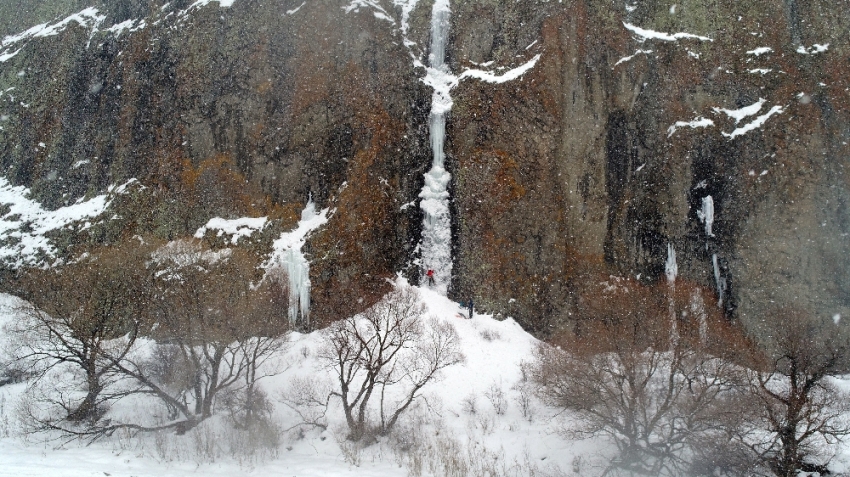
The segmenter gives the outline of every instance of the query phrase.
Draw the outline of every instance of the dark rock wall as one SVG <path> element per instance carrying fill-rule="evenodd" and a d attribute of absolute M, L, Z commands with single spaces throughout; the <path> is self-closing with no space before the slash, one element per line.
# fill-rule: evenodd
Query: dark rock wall
<path fill-rule="evenodd" d="M 597 0 L 545 1 L 453 1 L 448 62 L 456 75 L 468 68 L 514 68 L 541 54 L 538 64 L 519 79 L 497 84 L 466 78 L 451 92 L 455 101 L 447 127 L 447 161 L 452 175 L 455 277 L 450 293 L 459 300 L 472 296 L 483 310 L 517 317 L 528 329 L 543 333 L 581 318 L 584 289 L 612 274 L 632 276 L 649 285 L 663 279 L 669 243 L 676 249 L 680 279 L 717 290 L 712 255 L 717 255 L 726 313 L 756 328 L 769 308 L 793 302 L 828 320 L 837 312 L 850 317 L 850 216 L 848 73 L 850 69 L 850 3 L 823 0 L 699 0 L 639 2 L 628 12 L 626 3 Z M 329 224 L 310 238 L 314 309 L 319 324 L 365 307 L 387 288 L 385 279 L 400 271 L 416 277 L 412 264 L 422 218 L 415 201 L 430 163 L 427 122 L 431 93 L 411 58 L 427 56 L 431 2 L 422 0 L 410 14 L 407 49 L 398 27 L 401 12 L 388 1 L 378 2 L 396 21 L 380 20 L 368 6 L 347 14 L 340 0 L 276 1 L 238 0 L 227 10 L 214 2 L 182 16 L 173 13 L 192 3 L 103 2 L 104 25 L 146 16 L 147 27 L 117 36 L 72 25 L 58 36 L 30 39 L 18 55 L 0 64 L 0 92 L 15 87 L 0 97 L 0 171 L 12 182 L 29 186 L 40 201 L 55 208 L 135 176 L 147 186 L 154 199 L 128 227 L 165 238 L 189 234 L 213 216 L 270 215 L 293 221 L 308 197 L 333 210 Z M 56 1 L 51 7 L 22 5 L 21 24 L 0 23 L 0 32 L 13 33 L 79 5 Z M 664 33 L 687 32 L 713 39 L 640 40 L 623 22 Z M 738 109 L 765 98 L 761 112 L 738 123 L 711 108 Z M 735 138 L 724 136 L 775 106 L 784 108 L 757 129 Z M 698 212 L 707 194 L 715 201 L 713 236 L 707 236 Z M 700 117 L 713 120 L 712 128 L 669 127 Z M 823 53 L 802 55 L 816 44 L 830 44 Z M 760 46 L 774 49 L 760 56 L 746 53 Z"/>
<path fill-rule="evenodd" d="M 492 60 L 514 65 L 541 51 L 541 62 L 520 80 L 498 85 L 466 80 L 456 91 L 449 133 L 455 167 L 458 257 L 457 296 L 475 295 L 483 306 L 519 317 L 526 326 L 543 331 L 580 317 L 582 289 L 610 274 L 635 276 L 647 284 L 663 280 L 668 243 L 676 249 L 680 279 L 717 290 L 712 256 L 716 254 L 726 313 L 753 328 L 763 321 L 765 310 L 791 303 L 808 309 L 823 321 L 848 312 L 848 189 L 847 104 L 848 30 L 847 2 L 724 1 L 641 2 L 633 12 L 601 1 L 579 0 L 561 4 L 522 2 L 516 3 L 464 2 L 454 6 L 455 65 Z M 623 22 L 662 32 L 689 32 L 714 40 L 639 41 Z M 724 136 L 777 105 L 785 108 L 759 128 L 735 138 Z M 767 101 L 760 112 L 737 123 L 711 108 L 739 109 L 762 99 Z M 713 197 L 715 212 L 712 237 L 698 215 L 707 194 Z M 691 121 L 699 117 L 713 119 L 715 127 L 667 129 L 678 121 Z M 829 42 L 828 50 L 818 54 L 797 53 L 799 47 L 811 48 Z M 759 57 L 746 52 L 768 45 L 774 52 Z M 769 73 L 749 72 L 758 68 L 771 68 Z"/>

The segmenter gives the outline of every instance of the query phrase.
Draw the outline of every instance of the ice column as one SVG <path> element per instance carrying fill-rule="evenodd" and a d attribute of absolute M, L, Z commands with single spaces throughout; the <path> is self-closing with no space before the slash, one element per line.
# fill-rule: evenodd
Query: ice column
<path fill-rule="evenodd" d="M 451 223 L 448 186 L 452 176 L 445 170 L 445 158 L 444 147 L 446 114 L 451 108 L 452 103 L 448 87 L 440 87 L 451 74 L 445 62 L 445 50 L 448 34 L 450 9 L 448 0 L 437 0 L 432 8 L 431 39 L 428 74 L 431 84 L 435 85 L 429 119 L 429 133 L 433 156 L 431 169 L 424 176 L 425 183 L 419 196 L 422 200 L 420 206 L 424 213 L 422 237 L 420 245 L 422 274 L 429 269 L 434 270 L 436 286 L 439 290 L 445 293 L 451 281 L 452 273 L 451 244 Z"/>
<path fill-rule="evenodd" d="M 714 236 L 712 229 L 715 215 L 713 199 L 711 195 L 708 195 L 702 199 L 702 205 L 701 210 L 697 212 L 698 217 L 704 222 L 706 238 L 706 250 L 710 250 L 710 244 L 711 240 Z M 724 298 L 724 293 L 726 286 L 725 279 L 722 277 L 716 253 L 712 253 L 712 263 L 718 298 L 718 306 L 722 306 Z"/>
<path fill-rule="evenodd" d="M 712 195 L 708 195 L 702 199 L 702 207 L 700 211 L 698 211 L 698 217 L 705 223 L 705 232 L 707 237 L 713 237 L 712 227 L 714 220 L 714 207 Z"/>
<path fill-rule="evenodd" d="M 665 264 L 665 273 L 667 280 L 669 289 L 668 304 L 668 308 L 671 324 L 671 349 L 677 345 L 679 337 L 678 330 L 678 325 L 675 306 L 675 283 L 678 272 L 675 250 L 672 243 L 668 243 L 668 255 Z"/>
<path fill-rule="evenodd" d="M 714 274 L 718 296 L 718 306 L 722 306 L 724 298 L 725 280 L 722 276 L 720 270 L 717 254 L 712 254 L 712 262 Z"/>
<path fill-rule="evenodd" d="M 668 283 L 674 284 L 678 273 L 678 269 L 675 250 L 672 243 L 668 243 L 667 253 L 667 259 L 665 263 L 665 273 Z"/>
<path fill-rule="evenodd" d="M 302 212 L 300 220 L 295 230 L 281 234 L 280 238 L 273 243 L 273 254 L 266 266 L 268 268 L 282 268 L 288 276 L 289 298 L 288 316 L 291 324 L 309 327 L 310 297 L 310 265 L 302 250 L 308 235 L 315 230 L 327 223 L 328 208 L 318 212 L 314 203 L 311 199 Z"/>
<path fill-rule="evenodd" d="M 284 251 L 281 258 L 281 262 L 285 268 L 288 277 L 289 291 L 289 304 L 288 315 L 291 324 L 301 323 L 305 326 L 309 325 L 310 290 L 311 284 L 309 277 L 309 264 L 301 250 L 292 248 Z"/>
<path fill-rule="evenodd" d="M 692 293 L 690 302 L 691 314 L 696 317 L 699 323 L 699 333 L 700 343 L 704 344 L 707 342 L 708 330 L 707 315 L 703 299 L 698 291 L 694 290 Z"/>

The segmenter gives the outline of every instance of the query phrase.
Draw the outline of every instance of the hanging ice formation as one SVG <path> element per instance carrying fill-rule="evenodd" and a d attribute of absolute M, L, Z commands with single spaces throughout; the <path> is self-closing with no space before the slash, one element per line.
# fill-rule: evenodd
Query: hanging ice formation
<path fill-rule="evenodd" d="M 706 250 L 710 250 L 710 244 L 711 240 L 714 236 L 712 229 L 715 215 L 713 199 L 711 195 L 708 195 L 702 199 L 702 205 L 701 210 L 697 212 L 699 219 L 704 222 L 706 238 Z M 724 298 L 724 293 L 726 286 L 725 280 L 721 274 L 717 254 L 712 252 L 712 264 L 718 298 L 718 306 L 722 306 Z"/>
<path fill-rule="evenodd" d="M 419 195 L 421 199 L 420 206 L 424 213 L 423 229 L 420 246 L 421 258 L 421 272 L 423 276 L 427 270 L 433 270 L 436 286 L 440 290 L 445 293 L 450 284 L 452 275 L 451 243 L 451 223 L 448 186 L 452 176 L 445 170 L 445 158 L 444 147 L 446 116 L 452 105 L 452 100 L 449 93 L 451 86 L 456 80 L 445 63 L 445 50 L 448 34 L 450 10 L 448 0 L 436 0 L 432 9 L 430 55 L 426 82 L 434 86 L 429 122 L 430 141 L 433 153 L 432 167 L 424 176 L 425 183 Z"/>
<path fill-rule="evenodd" d="M 665 273 L 670 291 L 668 298 L 668 309 L 671 325 L 671 348 L 676 346 L 679 338 L 675 305 L 675 283 L 678 272 L 678 268 L 676 260 L 676 254 L 672 243 L 668 243 L 668 250 L 667 259 L 665 263 Z"/>
<path fill-rule="evenodd" d="M 291 324 L 305 327 L 309 326 L 310 291 L 311 284 L 309 277 L 309 262 L 301 250 L 308 234 L 327 222 L 328 208 L 316 213 L 315 205 L 310 199 L 302 212 L 301 218 L 296 229 L 291 232 L 283 233 L 279 239 L 274 242 L 272 256 L 266 265 L 266 269 L 280 268 L 286 273 L 288 281 L 289 297 L 288 317 Z"/>
<path fill-rule="evenodd" d="M 301 322 L 305 325 L 309 324 L 309 313 L 310 291 L 311 284 L 309 278 L 309 264 L 300 249 L 291 248 L 284 251 L 281 257 L 281 260 L 287 274 L 289 285 L 289 301 L 288 316 L 291 324 L 298 322 L 300 312 Z"/>
<path fill-rule="evenodd" d="M 699 324 L 699 338 L 701 343 L 706 343 L 708 334 L 708 330 L 707 315 L 703 299 L 697 290 L 693 290 L 690 302 L 690 310 L 692 315 L 695 316 Z"/>
<path fill-rule="evenodd" d="M 667 259 L 665 265 L 665 273 L 668 283 L 674 284 L 678 273 L 678 268 L 676 260 L 676 255 L 675 250 L 672 243 L 668 243 L 667 252 L 668 250 Z"/>
<path fill-rule="evenodd" d="M 714 207 L 712 195 L 708 195 L 702 199 L 702 207 L 698 214 L 699 218 L 705 223 L 705 232 L 707 237 L 714 237 L 712 229 L 714 218 Z"/>
<path fill-rule="evenodd" d="M 717 254 L 712 254 L 712 262 L 714 275 L 718 296 L 718 306 L 722 306 L 724 298 L 725 283 L 725 279 L 722 277 L 719 266 Z"/>

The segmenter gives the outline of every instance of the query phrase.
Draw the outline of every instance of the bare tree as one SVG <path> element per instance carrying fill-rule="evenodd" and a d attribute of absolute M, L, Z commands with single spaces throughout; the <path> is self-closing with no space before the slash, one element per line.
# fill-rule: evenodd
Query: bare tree
<path fill-rule="evenodd" d="M 827 324 L 817 322 L 800 310 L 791 307 L 773 311 L 770 317 L 781 326 L 775 326 L 770 340 L 762 344 L 768 349 L 766 360 L 759 369 L 748 371 L 748 398 L 754 403 L 750 410 L 754 421 L 738 436 L 777 477 L 791 477 L 803 472 L 827 473 L 831 447 L 839 440 L 850 434 L 850 394 L 833 385 L 831 376 L 847 372 L 850 359 L 850 346 L 847 339 L 831 321 Z"/>
<path fill-rule="evenodd" d="M 286 346 L 285 334 L 289 331 L 289 322 L 282 319 L 282 310 L 286 309 L 288 295 L 286 275 L 273 273 L 268 275 L 265 281 L 250 294 L 247 306 L 247 318 L 244 322 L 238 345 L 246 365 L 242 383 L 234 388 L 231 396 L 235 397 L 230 406 L 231 416 L 238 427 L 250 427 L 265 420 L 270 412 L 271 407 L 266 395 L 260 387 L 260 379 L 278 374 L 283 371 L 283 364 L 275 361 Z"/>
<path fill-rule="evenodd" d="M 250 285 L 260 277 L 256 259 L 247 252 L 205 250 L 196 242 L 175 242 L 153 254 L 149 269 L 142 266 L 143 278 L 129 272 L 136 269 L 117 259 L 114 271 L 103 257 L 80 264 L 85 272 L 100 278 L 118 274 L 123 281 L 105 280 L 85 281 L 80 276 L 49 273 L 39 283 L 51 285 L 31 289 L 51 292 L 44 295 L 45 305 L 60 308 L 30 309 L 18 335 L 18 357 L 36 362 L 46 371 L 73 363 L 85 374 L 86 397 L 77 405 L 60 386 L 48 387 L 23 407 L 35 424 L 31 430 L 56 429 L 70 436 L 83 436 L 93 440 L 118 430 L 145 431 L 169 429 L 185 432 L 213 414 L 217 397 L 225 390 L 231 391 L 231 411 L 241 426 L 260 421 L 267 410 L 267 402 L 257 382 L 276 369 L 268 363 L 284 344 L 288 321 L 281 312 L 287 296 L 283 280 L 270 280 L 254 288 Z M 152 397 L 165 407 L 164 421 L 148 416 L 134 416 L 128 419 L 104 416 L 107 404 L 128 395 Z M 66 412 L 59 422 L 45 404 L 62 407 Z M 64 426 L 62 419 L 81 424 Z M 143 337 L 146 347 L 136 346 Z"/>
<path fill-rule="evenodd" d="M 242 421 L 247 422 L 257 417 L 259 391 L 256 387 L 260 367 L 284 345 L 282 338 L 288 330 L 280 305 L 286 294 L 281 281 L 268 283 L 253 291 L 250 284 L 261 276 L 254 259 L 246 252 L 228 250 L 217 252 L 202 249 L 196 244 L 182 244 L 167 254 L 155 258 L 159 262 L 155 290 L 152 335 L 158 342 L 157 353 L 153 360 L 117 359 L 113 361 L 119 370 L 142 385 L 147 393 L 157 396 L 169 409 L 169 427 L 185 432 L 212 415 L 216 397 L 224 390 L 240 388 L 244 391 Z"/>
<path fill-rule="evenodd" d="M 550 405 L 573 412 L 578 420 L 565 431 L 576 437 L 605 436 L 616 446 L 618 452 L 604 474 L 623 473 L 645 475 L 682 475 L 693 470 L 692 459 L 705 442 L 717 438 L 719 424 L 731 418 L 731 409 L 724 405 L 736 395 L 741 378 L 738 368 L 708 352 L 711 342 L 703 345 L 705 325 L 695 320 L 677 324 L 679 339 L 670 342 L 670 323 L 663 305 L 656 310 L 623 308 L 623 303 L 644 304 L 654 302 L 639 296 L 631 298 L 621 296 L 611 302 L 617 307 L 608 320 L 583 323 L 582 338 L 564 337 L 557 341 L 560 347 L 544 344 L 539 347 L 530 372 L 542 399 Z M 596 312 L 604 313 L 598 303 Z"/>
<path fill-rule="evenodd" d="M 463 357 L 458 348 L 458 338 L 454 327 L 447 323 L 439 323 L 434 320 L 426 327 L 422 323 L 424 308 L 414 288 L 399 286 L 360 316 L 349 317 L 333 324 L 325 332 L 325 346 L 319 356 L 333 372 L 338 388 L 330 394 L 340 399 L 349 429 L 349 439 L 359 442 L 366 434 L 370 401 L 379 394 L 380 433 L 388 433 L 396 423 L 400 415 L 418 398 L 423 387 L 436 378 L 439 371 L 462 361 Z M 390 395 L 401 396 L 392 401 Z"/>
<path fill-rule="evenodd" d="M 19 362 L 32 367 L 38 375 L 36 381 L 48 376 L 53 369 L 70 366 L 82 375 L 83 397 L 79 399 L 72 393 L 44 399 L 49 403 L 62 409 L 62 416 L 52 415 L 35 419 L 47 428 L 60 425 L 56 419 L 78 422 L 96 422 L 105 411 L 105 404 L 121 396 L 124 392 L 110 387 L 119 378 L 116 367 L 107 356 L 122 358 L 131 350 L 140 331 L 144 309 L 148 300 L 147 285 L 149 276 L 144 266 L 143 251 L 138 248 L 114 247 L 86 257 L 75 263 L 55 269 L 29 271 L 22 280 L 23 296 L 29 300 L 18 311 L 23 318 L 11 324 L 8 331 L 12 341 L 12 356 Z"/>

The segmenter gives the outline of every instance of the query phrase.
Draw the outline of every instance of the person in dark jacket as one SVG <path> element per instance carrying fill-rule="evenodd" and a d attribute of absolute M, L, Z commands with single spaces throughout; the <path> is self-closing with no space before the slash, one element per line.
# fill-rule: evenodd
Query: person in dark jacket
<path fill-rule="evenodd" d="M 472 299 L 470 298 L 468 302 L 469 318 L 470 319 L 474 318 L 473 317 L 474 311 L 474 303 Z"/>

